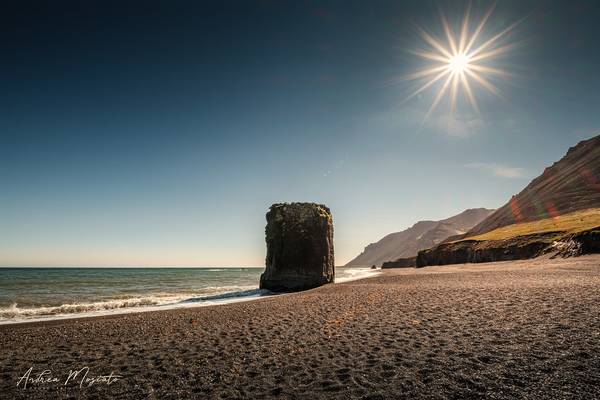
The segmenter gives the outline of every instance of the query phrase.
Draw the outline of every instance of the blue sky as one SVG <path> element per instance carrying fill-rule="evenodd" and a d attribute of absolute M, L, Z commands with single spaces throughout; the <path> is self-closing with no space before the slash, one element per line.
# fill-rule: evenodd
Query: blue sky
<path fill-rule="evenodd" d="M 272 202 L 313 201 L 328 204 L 334 215 L 337 265 L 345 263 L 387 233 L 402 230 L 422 219 L 442 219 L 472 207 L 499 207 L 577 142 L 600 132 L 600 62 L 598 50 L 600 8 L 593 2 L 505 1 L 498 4 L 487 26 L 490 34 L 521 18 L 526 17 L 509 39 L 524 43 L 498 63 L 517 76 L 496 82 L 503 99 L 476 88 L 480 113 L 462 106 L 453 112 L 443 103 L 423 122 L 437 88 L 404 102 L 415 86 L 397 79 L 422 66 L 407 50 L 421 45 L 415 23 L 440 34 L 439 7 L 451 16 L 464 8 L 465 2 L 277 2 L 173 2 L 65 2 L 51 7 L 38 3 L 15 5 L 1 16 L 4 33 L 0 41 L 5 60 L 0 65 L 0 265 L 264 265 L 264 215 Z M 474 2 L 474 10 L 481 14 L 491 3 Z"/>

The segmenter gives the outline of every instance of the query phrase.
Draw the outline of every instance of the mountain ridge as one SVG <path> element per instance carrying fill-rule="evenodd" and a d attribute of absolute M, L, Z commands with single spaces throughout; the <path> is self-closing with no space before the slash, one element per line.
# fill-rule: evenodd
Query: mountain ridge
<path fill-rule="evenodd" d="M 381 265 L 387 261 L 392 261 L 402 258 L 415 257 L 420 250 L 432 247 L 440 243 L 449 236 L 463 234 L 493 212 L 494 210 L 482 208 L 472 208 L 440 221 L 425 220 L 419 221 L 403 231 L 390 233 L 378 241 L 367 245 L 362 253 L 346 264 L 347 267 Z"/>

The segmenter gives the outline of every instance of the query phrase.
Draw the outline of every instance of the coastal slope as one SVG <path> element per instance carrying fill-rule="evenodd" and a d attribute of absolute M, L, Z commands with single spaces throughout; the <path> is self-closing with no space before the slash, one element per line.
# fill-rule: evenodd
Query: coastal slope
<path fill-rule="evenodd" d="M 404 231 L 389 234 L 377 242 L 368 245 L 361 254 L 346 264 L 347 267 L 370 266 L 374 265 L 381 266 L 384 262 L 407 258 L 415 257 L 419 251 L 434 246 L 449 237 L 466 233 L 470 229 L 491 214 L 494 210 L 482 208 L 467 209 L 459 214 L 440 221 L 420 221 Z"/>
<path fill-rule="evenodd" d="M 464 235 L 451 238 L 433 248 L 420 251 L 416 259 L 417 266 L 439 265 L 470 262 L 488 262 L 532 258 L 548 252 L 567 256 L 591 253 L 600 251 L 600 135 L 569 148 L 566 155 L 549 167 L 518 194 L 514 196 L 503 206 Z"/>
<path fill-rule="evenodd" d="M 483 234 L 504 226 L 556 217 L 577 211 L 600 207 L 600 135 L 588 140 L 582 141 L 567 151 L 566 155 L 545 170 L 519 193 L 511 198 L 508 202 L 470 230 L 465 237 L 470 237 Z"/>

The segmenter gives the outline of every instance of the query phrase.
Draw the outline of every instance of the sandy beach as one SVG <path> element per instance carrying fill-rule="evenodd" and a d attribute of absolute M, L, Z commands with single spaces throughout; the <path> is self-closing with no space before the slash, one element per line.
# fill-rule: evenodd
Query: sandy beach
<path fill-rule="evenodd" d="M 0 326 L 0 398 L 59 398 L 242 399 L 277 398 L 303 399 L 332 398 L 399 399 L 403 398 L 584 399 L 600 398 L 600 255 L 566 259 L 540 259 L 489 264 L 473 264 L 417 269 L 386 270 L 378 277 L 327 286 L 305 292 L 229 305 Z M 70 370 L 82 372 L 68 380 Z M 43 379 L 34 379 L 46 369 Z"/>

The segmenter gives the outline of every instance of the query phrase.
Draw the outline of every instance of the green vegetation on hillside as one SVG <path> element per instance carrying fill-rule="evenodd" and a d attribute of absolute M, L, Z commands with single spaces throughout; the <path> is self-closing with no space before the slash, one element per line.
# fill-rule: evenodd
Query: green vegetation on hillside
<path fill-rule="evenodd" d="M 536 221 L 516 224 L 505 226 L 483 234 L 465 238 L 462 240 L 475 240 L 479 241 L 492 240 L 501 240 L 526 235 L 551 232 L 576 233 L 591 229 L 600 226 L 600 208 L 594 208 L 581 211 L 578 211 L 560 216 Z"/>

